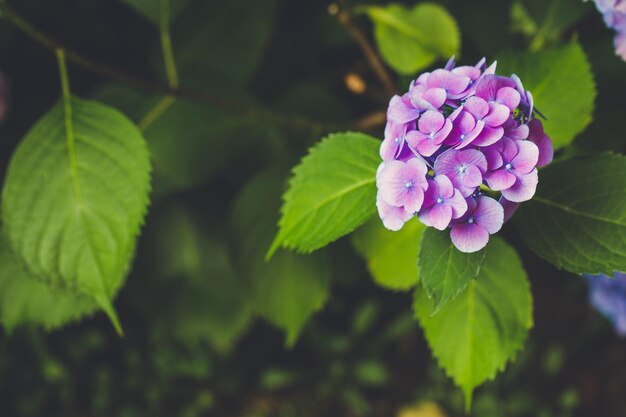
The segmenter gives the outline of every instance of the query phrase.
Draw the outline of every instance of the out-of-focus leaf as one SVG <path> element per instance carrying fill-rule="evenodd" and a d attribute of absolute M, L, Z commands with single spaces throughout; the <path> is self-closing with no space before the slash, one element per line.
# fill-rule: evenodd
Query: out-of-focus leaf
<path fill-rule="evenodd" d="M 352 236 L 352 242 L 357 250 L 367 262 L 367 266 L 375 281 L 382 286 L 394 290 L 404 290 L 409 289 L 416 285 L 419 281 L 417 261 L 422 235 L 426 228 L 419 220 L 415 218 L 404 225 L 400 231 L 394 232 L 385 228 L 379 219 L 372 219 L 356 231 Z"/>
<path fill-rule="evenodd" d="M 392 4 L 385 6 L 369 6 L 364 8 L 374 23 L 375 37 L 382 56 L 388 64 L 401 74 L 411 75 L 433 63 L 437 58 L 448 59 L 460 50 L 460 34 L 454 19 L 442 6 L 434 3 L 419 3 L 410 9 L 398 4 Z"/>
<path fill-rule="evenodd" d="M 85 296 L 68 292 L 52 287 L 33 276 L 21 263 L 11 249 L 4 236 L 0 232 L 0 320 L 5 327 L 10 330 L 19 325 L 34 325 L 41 326 L 47 330 L 51 330 L 60 327 L 69 322 L 77 320 L 95 311 L 97 307 L 94 301 Z"/>
<path fill-rule="evenodd" d="M 256 311 L 275 325 L 285 330 L 287 345 L 293 345 L 304 326 L 314 312 L 322 308 L 329 296 L 330 276 L 329 264 L 324 252 L 308 255 L 300 255 L 284 250 L 278 250 L 269 262 L 265 262 L 265 252 L 275 233 L 283 181 L 281 177 L 270 173 L 264 173 L 256 177 L 245 186 L 237 200 L 232 211 L 231 223 L 237 232 L 237 243 L 238 265 L 247 276 L 247 280 Z"/>
<path fill-rule="evenodd" d="M 21 142 L 10 163 L 2 196 L 2 212 L 5 230 L 13 248 L 34 275 L 52 284 L 80 292 L 94 299 L 110 317 L 117 330 L 122 331 L 112 304 L 112 299 L 122 284 L 129 268 L 139 230 L 148 206 L 151 168 L 146 144 L 138 128 L 119 112 L 100 103 L 72 98 L 67 110 L 62 101 L 41 118 Z"/>
<path fill-rule="evenodd" d="M 498 73 L 508 75 L 513 73 L 518 75 L 524 84 L 524 88 L 532 93 L 536 107 L 548 119 L 544 121 L 545 130 L 552 140 L 554 147 L 559 148 L 569 144 L 574 138 L 579 133 L 591 122 L 596 91 L 590 65 L 582 48 L 577 42 L 572 42 L 563 47 L 537 52 L 511 52 L 502 54 L 498 59 Z"/>
<path fill-rule="evenodd" d="M 154 220 L 156 228 L 150 236 L 157 246 L 153 256 L 159 270 L 155 272 L 163 278 L 162 284 L 167 288 L 167 293 L 162 303 L 161 309 L 166 311 L 159 315 L 161 328 L 168 334 L 175 334 L 181 340 L 187 343 L 206 341 L 222 351 L 227 350 L 248 326 L 251 311 L 248 293 L 241 279 L 236 273 L 226 245 L 213 238 L 209 237 L 207 232 L 189 211 L 180 206 L 165 208 Z"/>
<path fill-rule="evenodd" d="M 498 371 L 502 371 L 508 362 L 513 359 L 522 346 L 533 323 L 532 313 L 533 308 L 529 282 L 516 252 L 499 237 L 493 236 L 488 247 L 485 261 L 476 280 L 470 281 L 467 289 L 456 298 L 448 302 L 437 315 L 432 315 L 433 304 L 422 287 L 416 291 L 414 309 L 430 347 L 439 364 L 464 392 L 466 397 L 466 409 L 471 405 L 471 398 L 474 388 L 489 379 L 493 379 Z"/>
<path fill-rule="evenodd" d="M 282 216 L 279 223 L 280 229 L 270 249 L 270 254 L 281 246 L 304 252 L 310 252 L 320 248 L 350 232 L 370 218 L 376 212 L 375 199 L 376 191 L 375 180 L 376 170 L 380 162 L 378 151 L 381 142 L 365 134 L 348 132 L 329 135 L 313 147 L 294 170 L 294 175 L 289 183 L 289 189 L 284 195 L 284 203 L 281 210 Z"/>
<path fill-rule="evenodd" d="M 574 273 L 604 274 L 612 276 L 614 271 L 624 271 L 626 264 L 626 157 L 607 153 L 577 157 L 556 162 L 541 171 L 541 178 L 536 194 L 531 201 L 524 203 L 514 217 L 515 223 L 527 245 L 540 256 L 546 259 L 558 267 Z"/>

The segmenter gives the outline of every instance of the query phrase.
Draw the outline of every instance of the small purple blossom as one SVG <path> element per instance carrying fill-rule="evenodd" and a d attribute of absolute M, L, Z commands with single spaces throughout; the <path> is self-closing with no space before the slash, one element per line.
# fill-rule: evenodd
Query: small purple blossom
<path fill-rule="evenodd" d="M 613 277 L 602 275 L 583 275 L 589 285 L 589 299 L 592 306 L 612 322 L 617 334 L 622 337 L 626 337 L 626 273 L 616 272 Z"/>
<path fill-rule="evenodd" d="M 462 218 L 452 224 L 450 236 L 454 245 L 462 252 L 470 253 L 475 252 L 483 248 L 487 245 L 490 235 L 498 232 L 503 225 L 504 217 L 503 207 L 495 200 L 489 197 L 484 196 L 480 196 L 475 199 L 471 197 L 467 199 L 468 210 Z"/>
<path fill-rule="evenodd" d="M 522 82 L 517 76 L 505 77 L 496 75 L 496 62 L 487 68 L 485 58 L 473 66 L 456 66 L 452 58 L 444 68 L 424 73 L 411 83 L 408 92 L 401 96 L 397 95 L 391 99 L 387 113 L 388 119 L 380 154 L 383 161 L 377 174 L 377 207 L 384 225 L 391 230 L 399 230 L 414 214 L 426 225 L 441 230 L 449 228 L 452 241 L 459 250 L 466 252 L 478 251 L 487 244 L 490 234 L 496 233 L 515 211 L 521 202 L 529 200 L 534 194 L 538 183 L 538 168 L 552 161 L 553 151 L 549 137 L 544 132 L 542 123 L 536 118 L 532 94 L 524 89 Z"/>

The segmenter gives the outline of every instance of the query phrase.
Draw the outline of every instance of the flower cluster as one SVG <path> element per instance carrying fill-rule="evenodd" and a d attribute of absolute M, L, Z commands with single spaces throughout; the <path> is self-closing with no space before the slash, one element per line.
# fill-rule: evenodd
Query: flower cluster
<path fill-rule="evenodd" d="M 452 58 L 444 68 L 422 74 L 411 84 L 408 92 L 401 96 L 394 96 L 389 104 L 385 137 L 380 149 L 382 161 L 377 173 L 377 205 L 380 217 L 388 229 L 399 230 L 415 213 L 424 224 L 442 230 L 450 227 L 452 242 L 462 252 L 475 252 L 486 246 L 490 235 L 498 231 L 520 203 L 528 200 L 534 195 L 538 181 L 537 168 L 552 161 L 552 145 L 539 119 L 533 118 L 533 99 L 531 93 L 525 90 L 518 76 L 504 77 L 495 75 L 496 63 L 486 68 L 484 59 L 474 66 L 456 66 Z M 487 195 L 501 194 L 499 201 Z"/>
<path fill-rule="evenodd" d="M 603 16 L 605 23 L 608 27 L 613 29 L 617 32 L 614 41 L 616 54 L 626 61 L 626 0 L 594 0 L 597 8 Z"/>
<path fill-rule="evenodd" d="M 604 315 L 612 322 L 617 333 L 621 336 L 626 336 L 626 273 L 622 273 L 616 272 L 613 278 L 603 275 L 584 275 L 589 284 L 589 299 L 594 308 Z"/>

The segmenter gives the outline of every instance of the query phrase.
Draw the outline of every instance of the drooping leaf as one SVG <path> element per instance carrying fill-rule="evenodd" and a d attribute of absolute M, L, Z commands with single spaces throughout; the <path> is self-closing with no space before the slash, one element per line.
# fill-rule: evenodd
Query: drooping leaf
<path fill-rule="evenodd" d="M 156 267 L 150 278 L 161 290 L 155 300 L 161 313 L 156 320 L 158 328 L 165 334 L 173 335 L 190 346 L 202 340 L 209 343 L 219 350 L 226 351 L 246 329 L 250 321 L 251 312 L 248 292 L 241 278 L 236 273 L 226 244 L 215 237 L 206 229 L 191 211 L 181 206 L 172 206 L 158 207 L 153 228 L 148 228 L 147 235 L 153 247 L 150 253 Z"/>
<path fill-rule="evenodd" d="M 174 20 L 187 5 L 190 0 L 123 0 L 123 2 L 127 4 L 141 14 L 145 18 L 152 22 L 159 27 L 163 18 L 168 23 Z"/>
<path fill-rule="evenodd" d="M 541 171 L 538 189 L 532 200 L 523 204 L 514 217 L 516 226 L 528 246 L 540 256 L 546 259 L 558 267 L 577 274 L 587 273 L 612 275 L 614 271 L 623 271 L 626 267 L 626 157 L 612 154 L 597 154 L 578 157 L 556 162 Z"/>
<path fill-rule="evenodd" d="M 485 258 L 485 249 L 472 253 L 462 253 L 452 244 L 448 231 L 441 232 L 433 228 L 428 228 L 424 231 L 421 243 L 418 262 L 418 268 L 421 281 L 428 297 L 433 299 L 433 313 L 438 312 L 448 301 L 453 299 L 463 292 L 471 280 L 477 277 Z"/>
<path fill-rule="evenodd" d="M 79 319 L 95 311 L 98 307 L 90 298 L 53 287 L 32 276 L 13 252 L 4 236 L 0 234 L 0 321 L 9 331 L 18 325 L 32 325 L 41 326 L 47 330 L 55 329 L 75 320 Z"/>
<path fill-rule="evenodd" d="M 433 301 L 429 299 L 421 285 L 416 292 L 414 307 L 416 315 L 423 329 L 429 345 L 439 364 L 464 392 L 466 397 L 466 409 L 470 406 L 473 389 L 487 380 L 495 377 L 496 373 L 503 370 L 508 362 L 514 359 L 517 353 L 521 348 L 533 323 L 533 312 L 532 297 L 528 280 L 516 251 L 497 236 L 493 236 L 486 250 L 486 259 L 477 278 L 470 281 L 466 290 L 456 298 L 448 302 L 437 315 L 432 315 Z"/>
<path fill-rule="evenodd" d="M 271 254 L 280 246 L 304 252 L 310 252 L 320 248 L 350 232 L 363 223 L 376 212 L 375 199 L 376 194 L 375 177 L 380 160 L 378 153 L 380 142 L 372 137 L 359 133 L 346 132 L 330 135 L 314 146 L 294 170 L 294 175 L 289 184 L 289 190 L 285 193 L 279 232 L 270 249 Z"/>
<path fill-rule="evenodd" d="M 498 58 L 498 74 L 509 75 L 514 73 L 520 77 L 526 90 L 530 91 L 534 98 L 535 105 L 547 119 L 544 123 L 545 130 L 552 140 L 554 147 L 559 148 L 569 144 L 574 138 L 579 133 L 591 122 L 594 105 L 596 90 L 589 62 L 581 46 L 576 42 L 571 42 L 565 46 L 538 52 L 511 52 L 503 54 Z"/>
<path fill-rule="evenodd" d="M 237 232 L 237 244 L 238 264 L 246 276 L 255 310 L 275 325 L 285 330 L 287 345 L 293 345 L 304 326 L 309 320 L 313 313 L 322 308 L 329 295 L 330 278 L 329 263 L 324 251 L 309 255 L 301 255 L 285 250 L 278 250 L 269 262 L 265 262 L 265 251 L 275 233 L 281 194 L 284 182 L 281 176 L 271 173 L 262 173 L 250 181 L 244 188 L 235 203 L 232 213 L 231 222 Z"/>
<path fill-rule="evenodd" d="M 376 218 L 369 221 L 352 235 L 352 241 L 356 249 L 366 261 L 369 270 L 377 284 L 393 290 L 406 290 L 415 286 L 419 281 L 417 259 L 423 232 L 426 228 L 419 220 L 413 219 L 404 225 L 400 231 L 394 232 L 385 228 L 380 220 Z"/>
<path fill-rule="evenodd" d="M 417 71 L 430 65 L 438 59 L 448 59 L 460 50 L 460 34 L 454 19 L 442 6 L 434 3 L 419 3 L 410 9 L 398 4 L 392 4 L 385 6 L 369 6 L 365 8 L 374 23 L 374 32 L 378 47 L 382 56 L 388 64 L 401 74 L 412 75 Z"/>
<path fill-rule="evenodd" d="M 39 121 L 23 139 L 10 162 L 2 197 L 2 213 L 6 232 L 13 248 L 34 275 L 54 285 L 80 292 L 92 298 L 105 310 L 120 331 L 119 324 L 111 302 L 121 285 L 129 268 L 137 236 L 147 208 L 150 185 L 150 163 L 146 144 L 137 128 L 119 112 L 100 103 L 71 98 L 70 112 L 64 111 L 63 102 L 57 105 Z"/>

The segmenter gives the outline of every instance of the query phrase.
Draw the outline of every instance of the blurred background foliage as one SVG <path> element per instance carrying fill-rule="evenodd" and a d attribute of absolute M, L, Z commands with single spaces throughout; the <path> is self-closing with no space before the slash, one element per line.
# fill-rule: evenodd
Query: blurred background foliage
<path fill-rule="evenodd" d="M 102 313 L 50 333 L 36 325 L 15 327 L 9 311 L 2 310 L 3 330 L 0 340 L 0 414 L 8 416 L 244 416 L 248 417 L 367 416 L 430 417 L 463 415 L 463 396 L 436 366 L 411 311 L 412 295 L 381 288 L 407 289 L 415 284 L 403 265 L 392 275 L 383 255 L 378 261 L 365 254 L 380 252 L 371 242 L 381 231 L 377 224 L 367 224 L 355 235 L 309 257 L 280 250 L 268 265 L 263 259 L 275 233 L 281 194 L 291 166 L 325 133 L 347 127 L 361 116 L 385 109 L 388 98 L 344 27 L 328 12 L 330 3 L 317 0 L 172 0 L 171 33 L 181 86 L 221 100 L 177 99 L 158 119 L 145 116 L 161 96 L 109 80 L 70 64 L 73 92 L 115 106 L 141 126 L 150 149 L 154 167 L 152 203 L 131 273 L 116 302 L 126 336 L 119 339 Z M 529 253 L 505 230 L 506 238 L 518 247 L 532 283 L 535 300 L 535 327 L 520 357 L 499 378 L 476 391 L 473 416 L 626 416 L 626 342 L 614 336 L 609 324 L 588 308 L 584 280 L 557 270 Z M 622 115 L 626 65 L 613 54 L 612 36 L 591 4 L 576 0 L 437 1 L 454 18 L 459 40 L 443 45 L 465 63 L 502 56 L 512 49 L 541 50 L 547 46 L 577 38 L 590 59 L 598 91 L 593 122 L 574 142 L 576 149 L 626 151 Z M 149 80 L 165 80 L 159 43 L 158 12 L 112 0 L 22 0 L 11 5 L 32 23 L 77 52 L 94 60 Z M 0 126 L 0 156 L 3 168 L 24 132 L 60 97 L 54 57 L 6 22 L 0 20 L 0 64 L 8 88 L 7 109 Z M 353 18 L 371 39 L 378 35 L 365 13 Z M 408 82 L 418 68 L 401 64 L 398 86 Z M 441 56 L 426 57 L 420 67 L 441 61 Z M 352 1 L 352 6 L 379 5 L 386 2 Z M 3 274 L 17 273 L 12 265 L 2 263 Z M 370 133 L 382 136 L 382 124 L 374 125 Z M 572 111 L 566 117 L 583 124 Z M 417 221 L 410 232 L 422 233 Z"/>

